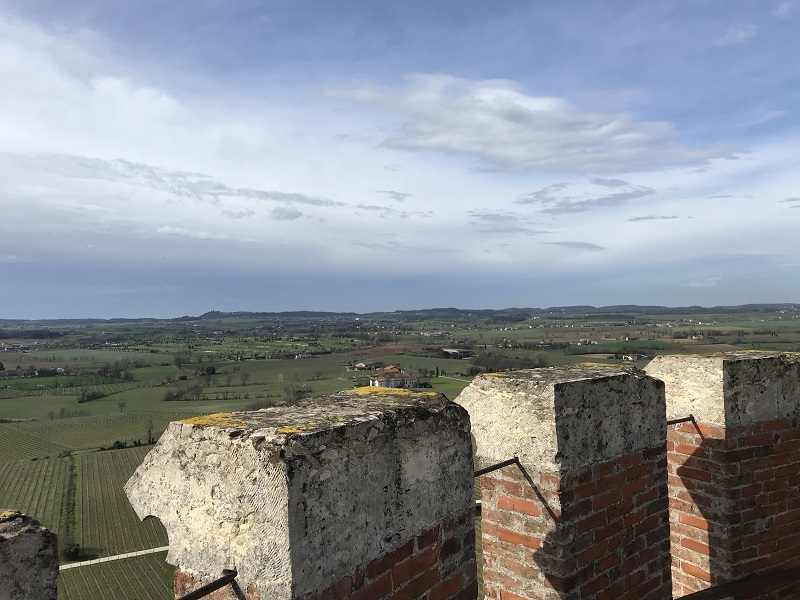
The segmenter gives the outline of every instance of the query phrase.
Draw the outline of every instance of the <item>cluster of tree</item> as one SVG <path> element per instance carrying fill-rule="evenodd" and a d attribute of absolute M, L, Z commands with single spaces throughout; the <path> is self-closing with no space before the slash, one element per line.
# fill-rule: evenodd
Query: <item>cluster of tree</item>
<path fill-rule="evenodd" d="M 148 442 L 144 443 L 141 439 L 125 440 L 115 440 L 111 446 L 106 446 L 100 447 L 100 451 L 115 450 L 129 448 L 138 447 L 142 446 L 146 444 L 153 444 L 152 438 L 148 438 Z"/>
<path fill-rule="evenodd" d="M 46 329 L 38 330 L 12 329 L 0 329 L 0 339 L 50 339 L 64 336 L 64 332 L 50 330 Z"/>
<path fill-rule="evenodd" d="M 283 402 L 289 404 L 296 402 L 309 395 L 311 390 L 307 383 L 300 380 L 299 376 L 295 372 L 287 376 L 280 375 L 281 385 L 281 397 Z"/>
<path fill-rule="evenodd" d="M 163 401 L 198 401 L 202 398 L 203 387 L 200 383 L 197 383 L 170 390 L 164 393 Z"/>
<path fill-rule="evenodd" d="M 50 368 L 38 368 L 36 371 L 36 377 L 50 377 L 58 375 L 60 373 L 64 373 L 64 371 L 59 371 L 58 369 Z"/>
<path fill-rule="evenodd" d="M 421 367 L 416 370 L 419 376 L 424 378 L 437 377 L 441 375 L 447 375 L 447 371 L 441 370 L 437 365 L 434 369 L 430 369 Z"/>
<path fill-rule="evenodd" d="M 101 389 L 85 389 L 82 390 L 78 399 L 78 403 L 84 403 L 99 399 L 104 397 L 108 395 L 108 393 Z"/>
<path fill-rule="evenodd" d="M 101 377 L 116 379 L 124 381 L 132 381 L 134 378 L 130 370 L 132 364 L 128 361 L 115 361 L 114 363 L 102 365 L 97 372 Z"/>
<path fill-rule="evenodd" d="M 184 351 L 175 354 L 173 360 L 173 364 L 180 370 L 184 365 L 191 364 L 192 360 L 192 356 L 190 352 Z"/>

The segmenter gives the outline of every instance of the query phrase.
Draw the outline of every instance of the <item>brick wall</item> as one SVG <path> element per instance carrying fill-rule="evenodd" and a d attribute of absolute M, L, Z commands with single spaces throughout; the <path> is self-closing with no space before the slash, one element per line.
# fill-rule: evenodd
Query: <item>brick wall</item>
<path fill-rule="evenodd" d="M 421 597 L 427 600 L 475 600 L 477 593 L 475 555 L 474 512 L 470 511 L 460 517 L 435 526 L 410 540 L 393 551 L 372 561 L 352 574 L 341 579 L 319 594 L 302 596 L 302 600 L 413 600 Z M 180 572 L 176 574 L 175 592 L 177 598 L 200 586 L 189 575 Z M 208 596 L 212 600 L 236 600 L 236 595 L 227 588 Z M 244 596 L 249 600 L 265 600 L 248 591 Z"/>
<path fill-rule="evenodd" d="M 530 473 L 542 498 L 538 497 L 516 466 L 510 466 L 481 477 L 482 518 L 481 522 L 484 590 L 486 598 L 509 600 L 553 600 L 561 598 L 653 600 L 670 598 L 669 546 L 665 451 L 662 447 L 633 454 L 587 468 L 568 478 L 550 473 Z"/>
<path fill-rule="evenodd" d="M 797 566 L 800 549 L 800 424 L 794 420 L 767 421 L 744 427 L 728 429 L 689 422 L 668 429 L 668 478 L 673 566 L 673 581 L 675 597 L 776 567 Z"/>

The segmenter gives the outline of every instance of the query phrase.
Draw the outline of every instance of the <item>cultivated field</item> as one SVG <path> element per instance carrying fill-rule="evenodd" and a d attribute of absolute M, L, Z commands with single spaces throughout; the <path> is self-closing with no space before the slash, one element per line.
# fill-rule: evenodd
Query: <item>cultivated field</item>
<path fill-rule="evenodd" d="M 120 600 L 173 600 L 172 583 L 175 568 L 165 562 L 165 552 L 155 554 L 80 567 L 62 571 L 59 577 L 59 600 L 93 600 L 97 599 Z"/>
<path fill-rule="evenodd" d="M 158 521 L 138 522 L 121 488 L 169 422 L 207 413 L 266 408 L 361 385 L 382 366 L 394 364 L 453 400 L 476 373 L 589 361 L 642 366 L 656 353 L 703 352 L 737 349 L 800 350 L 800 307 L 780 307 L 701 314 L 669 312 L 655 313 L 629 308 L 591 313 L 581 310 L 468 312 L 445 309 L 408 314 L 298 316 L 216 315 L 193 320 L 118 322 L 11 323 L 0 326 L 0 507 L 23 510 L 57 533 L 63 562 L 78 561 L 167 545 L 166 535 Z M 61 594 L 67 600 L 166 600 L 171 597 L 172 569 L 159 554 L 66 570 L 61 579 Z M 448 358 L 443 348 L 467 349 L 467 359 Z M 368 363 L 366 371 L 354 372 L 348 365 Z"/>

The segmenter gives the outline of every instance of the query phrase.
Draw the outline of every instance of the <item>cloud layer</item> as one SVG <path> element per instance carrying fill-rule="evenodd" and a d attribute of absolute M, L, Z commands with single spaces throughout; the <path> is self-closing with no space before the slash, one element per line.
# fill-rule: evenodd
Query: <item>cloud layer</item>
<path fill-rule="evenodd" d="M 371 86 L 336 90 L 335 95 L 378 106 L 399 116 L 404 121 L 384 142 L 385 146 L 412 151 L 435 151 L 475 156 L 487 167 L 521 170 L 567 171 L 581 169 L 596 172 L 626 172 L 705 163 L 730 154 L 728 149 L 707 147 L 691 147 L 680 140 L 679 134 L 670 122 L 644 120 L 627 113 L 601 113 L 581 108 L 561 97 L 527 94 L 517 82 L 506 80 L 472 80 L 437 74 L 419 74 L 406 77 L 401 85 L 390 87 Z"/>
<path fill-rule="evenodd" d="M 171 5 L 158 18 L 121 0 L 11 3 L 0 4 L 0 157 L 0 288 L 3 316 L 174 315 L 207 310 L 321 308 L 361 310 L 440 305 L 543 305 L 587 303 L 729 303 L 800 298 L 796 243 L 800 209 L 800 96 L 793 59 L 800 51 L 798 2 L 745 3 L 628 3 L 611 10 L 597 3 L 576 12 L 556 3 L 543 8 L 517 3 L 462 5 L 377 2 L 374 7 L 263 3 Z"/>

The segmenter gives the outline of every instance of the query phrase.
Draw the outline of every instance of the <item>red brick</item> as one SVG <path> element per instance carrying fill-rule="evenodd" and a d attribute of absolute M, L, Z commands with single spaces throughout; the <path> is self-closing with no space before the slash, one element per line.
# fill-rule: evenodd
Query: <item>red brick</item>
<path fill-rule="evenodd" d="M 681 514 L 679 517 L 679 522 L 686 525 L 707 531 L 709 529 L 709 525 L 708 521 L 702 518 L 687 514 Z"/>
<path fill-rule="evenodd" d="M 439 557 L 439 547 L 431 546 L 421 552 L 406 559 L 393 567 L 392 572 L 393 580 L 395 587 L 413 578 L 429 568 L 437 562 Z"/>
<path fill-rule="evenodd" d="M 698 542 L 689 538 L 683 538 L 681 541 L 681 545 L 687 548 L 704 555 L 709 556 L 711 554 L 709 545 Z"/>
<path fill-rule="evenodd" d="M 386 572 L 379 578 L 367 584 L 362 588 L 351 595 L 351 600 L 379 600 L 387 596 L 392 590 L 392 582 L 390 573 Z"/>
<path fill-rule="evenodd" d="M 397 581 L 395 581 L 395 590 L 391 596 L 392 600 L 415 600 L 433 587 L 439 582 L 440 576 L 438 567 L 434 567 L 420 574 L 409 582 L 405 586 L 398 590 L 397 587 Z"/>
<path fill-rule="evenodd" d="M 392 568 L 394 564 L 403 560 L 412 554 L 414 549 L 414 539 L 410 541 L 384 556 L 374 560 L 369 563 L 366 570 L 366 575 L 371 579 L 376 577 Z"/>
<path fill-rule="evenodd" d="M 496 527 L 496 534 L 499 539 L 503 541 L 533 549 L 537 549 L 541 547 L 541 539 L 536 537 L 515 532 L 501 527 Z"/>
<path fill-rule="evenodd" d="M 428 530 L 417 536 L 417 548 L 422 549 L 431 544 L 435 542 L 439 539 L 440 530 L 440 526 L 436 526 Z"/>
<path fill-rule="evenodd" d="M 463 582 L 463 577 L 461 573 L 456 573 L 447 579 L 435 585 L 431 590 L 429 600 L 446 600 L 453 596 L 461 590 Z"/>
<path fill-rule="evenodd" d="M 684 572 L 692 576 L 700 579 L 707 582 L 711 582 L 712 578 L 710 573 L 686 561 L 682 561 L 681 568 Z"/>
<path fill-rule="evenodd" d="M 501 496 L 497 502 L 498 508 L 517 512 L 533 516 L 541 516 L 541 511 L 539 507 L 535 502 L 507 496 Z"/>

